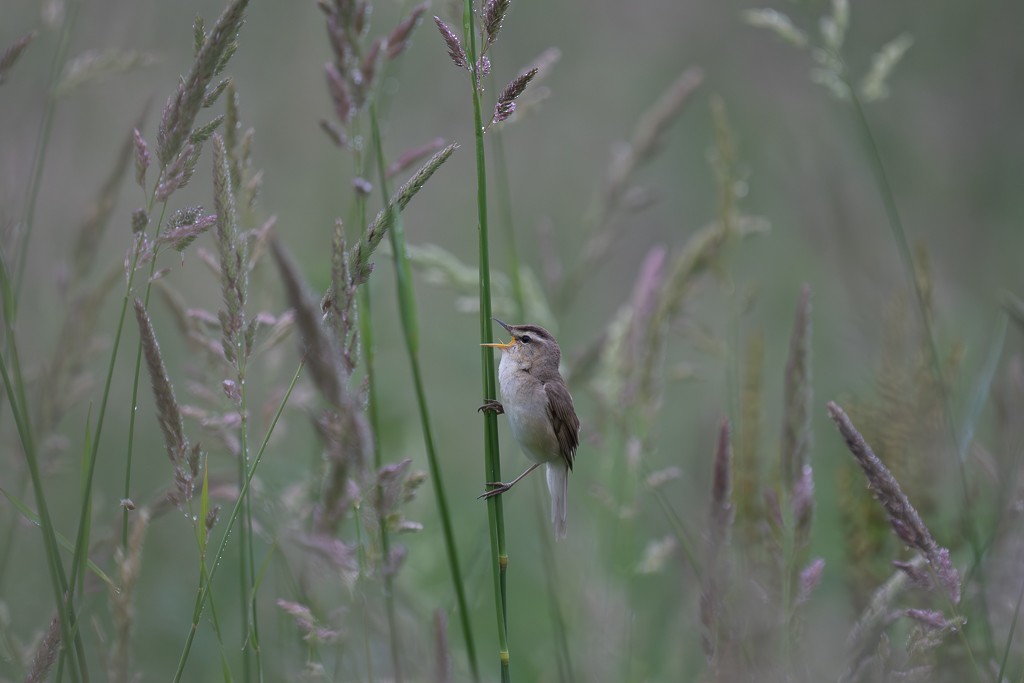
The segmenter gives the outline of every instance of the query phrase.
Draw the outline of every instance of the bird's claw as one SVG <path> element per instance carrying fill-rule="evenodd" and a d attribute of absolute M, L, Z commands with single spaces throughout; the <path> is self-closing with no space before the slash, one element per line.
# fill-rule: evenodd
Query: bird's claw
<path fill-rule="evenodd" d="M 478 408 L 478 412 L 493 412 L 497 414 L 504 414 L 504 409 L 502 404 L 499 400 L 490 399 L 485 401 L 485 403 Z"/>
<path fill-rule="evenodd" d="M 510 484 L 499 482 L 487 482 L 486 486 L 496 487 L 491 490 L 485 492 L 478 497 L 478 499 L 487 499 L 501 494 L 507 491 L 511 488 Z"/>

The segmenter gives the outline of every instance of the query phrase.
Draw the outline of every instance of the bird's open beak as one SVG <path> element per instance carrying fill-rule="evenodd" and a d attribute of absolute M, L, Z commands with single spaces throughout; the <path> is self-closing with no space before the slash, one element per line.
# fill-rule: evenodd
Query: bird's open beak
<path fill-rule="evenodd" d="M 496 322 L 500 325 L 511 335 L 513 334 L 510 326 L 502 321 L 496 318 L 492 318 L 493 321 Z"/>
<path fill-rule="evenodd" d="M 517 343 L 514 337 L 507 343 L 484 343 L 480 345 L 486 347 L 491 347 L 500 348 L 504 350 L 508 349 L 512 347 Z"/>
<path fill-rule="evenodd" d="M 513 347 L 516 343 L 516 340 L 513 334 L 512 339 L 507 343 L 489 343 L 481 344 L 481 346 L 501 348 L 501 349 L 506 350 Z M 509 325 L 496 318 L 491 318 L 496 322 L 512 335 L 512 331 Z"/>

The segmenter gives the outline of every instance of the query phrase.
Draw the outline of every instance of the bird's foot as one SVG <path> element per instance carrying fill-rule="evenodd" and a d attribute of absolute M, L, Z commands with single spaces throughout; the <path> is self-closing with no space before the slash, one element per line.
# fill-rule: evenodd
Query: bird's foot
<path fill-rule="evenodd" d="M 504 414 L 504 409 L 502 404 L 499 400 L 489 399 L 485 401 L 485 403 L 478 408 L 478 412 L 493 412 L 497 414 Z"/>
<path fill-rule="evenodd" d="M 478 499 L 487 499 L 502 494 L 512 488 L 512 484 L 508 484 L 500 482 L 489 482 L 485 485 L 494 488 L 485 492 L 478 497 Z"/>

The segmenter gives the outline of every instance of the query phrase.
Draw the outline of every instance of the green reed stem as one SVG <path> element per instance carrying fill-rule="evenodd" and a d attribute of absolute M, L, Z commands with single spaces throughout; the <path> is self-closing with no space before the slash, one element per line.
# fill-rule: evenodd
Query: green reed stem
<path fill-rule="evenodd" d="M 481 82 L 477 67 L 477 53 L 473 3 L 469 0 L 464 0 L 463 31 L 470 65 L 474 115 L 474 131 L 476 159 L 479 257 L 480 321 L 480 343 L 491 342 L 491 281 L 490 274 L 485 142 L 481 104 Z M 507 587 L 506 580 L 508 556 L 506 551 L 502 496 L 494 496 L 487 499 L 488 518 L 490 535 L 501 677 L 503 683 L 511 681 L 509 664 L 510 658 L 507 635 Z M 485 482 L 500 482 L 500 455 L 497 426 L 497 414 L 484 410 L 484 438 L 486 455 Z M 493 400 L 497 398 L 495 366 L 493 352 L 489 347 L 481 347 L 482 377 L 484 400 Z"/>
<path fill-rule="evenodd" d="M 253 479 L 272 435 L 304 367 L 304 361 L 300 361 L 263 440 L 243 483 L 242 487 L 233 506 L 209 573 L 197 592 L 190 629 L 173 678 L 174 683 L 180 682 L 196 634 L 205 604 L 210 595 L 212 581 L 222 563 L 223 555 L 229 538 Z"/>
<path fill-rule="evenodd" d="M 418 408 L 431 477 L 445 541 L 449 569 L 453 582 L 472 675 L 475 681 L 479 681 L 479 673 L 466 598 L 442 475 L 433 436 L 426 393 L 419 362 L 419 331 L 411 267 L 407 254 L 403 220 L 400 209 L 394 206 L 392 227 L 388 232 L 391 243 L 396 275 L 396 291 L 399 301 L 402 327 L 414 382 Z M 387 183 L 386 168 L 375 101 L 371 103 L 369 109 L 373 145 L 377 160 L 380 188 L 387 206 L 390 196 Z"/>
<path fill-rule="evenodd" d="M 247 493 L 243 501 L 244 523 L 239 527 L 240 579 L 240 588 L 243 592 L 241 603 L 243 638 L 242 654 L 243 658 L 243 680 L 247 681 L 251 680 L 250 648 L 255 660 L 257 680 L 262 683 L 264 678 L 259 646 L 259 634 L 256 604 L 256 593 L 254 585 L 255 569 L 251 496 Z M 245 353 L 241 336 L 239 336 L 236 351 L 240 397 L 240 419 L 239 486 L 244 483 L 249 464 L 247 434 L 247 416 L 245 372 L 246 368 Z"/>
<path fill-rule="evenodd" d="M 27 259 L 30 239 L 34 223 L 35 211 L 41 185 L 42 174 L 47 150 L 51 135 L 53 118 L 57 97 L 55 91 L 58 79 L 63 69 L 71 35 L 81 3 L 76 0 L 67 3 L 56 50 L 51 63 L 46 89 L 46 103 L 43 110 L 39 136 L 35 148 L 30 182 L 27 190 L 28 195 L 21 224 L 23 233 L 19 247 L 16 281 L 14 289 L 14 303 L 19 301 L 25 273 L 28 268 Z"/>
<path fill-rule="evenodd" d="M 381 436 L 376 378 L 370 285 L 366 284 L 358 288 L 359 331 L 366 370 L 368 417 L 373 437 L 373 457 L 374 471 L 378 473 L 383 465 L 382 451 L 380 444 Z M 402 650 L 393 590 L 394 576 L 388 572 L 383 578 L 385 608 L 387 617 L 390 651 L 395 681 L 402 681 L 400 654 Z M 378 532 L 380 536 L 382 559 L 386 562 L 390 555 L 391 543 L 386 519 L 378 514 Z M 367 223 L 366 197 L 361 193 L 355 193 L 356 224 L 366 231 Z M 356 172 L 359 177 L 365 177 L 368 165 L 362 151 L 362 145 L 355 145 L 354 150 Z M 358 137 L 360 133 L 359 118 L 353 121 L 353 135 Z M 379 486 L 376 494 L 379 500 L 383 493 L 383 488 Z"/>
<path fill-rule="evenodd" d="M 73 602 L 68 596 L 69 582 L 60 559 L 56 533 L 44 492 L 21 369 L 14 329 L 14 321 L 16 317 L 16 295 L 5 258 L 0 250 L 0 295 L 3 301 L 3 319 L 10 361 L 14 376 L 9 371 L 7 359 L 0 353 L 0 370 L 13 418 L 17 428 L 28 468 L 38 509 L 49 573 L 61 627 L 62 643 L 74 643 L 74 648 L 62 648 L 61 665 L 65 651 L 72 659 L 71 676 L 74 681 L 88 681 L 89 677 L 81 637 L 73 607 Z M 58 667 L 58 682 L 62 668 Z"/>

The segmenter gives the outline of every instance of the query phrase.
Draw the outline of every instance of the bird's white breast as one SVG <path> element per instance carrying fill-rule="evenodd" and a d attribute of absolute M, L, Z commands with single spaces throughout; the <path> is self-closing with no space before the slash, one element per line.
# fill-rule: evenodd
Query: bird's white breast
<path fill-rule="evenodd" d="M 505 352 L 502 357 L 499 367 L 499 382 L 504 412 L 508 419 L 512 434 L 530 460 L 537 463 L 556 461 L 561 458 L 559 443 L 552 427 L 547 407 L 548 399 L 542 383 L 522 372 L 516 362 Z"/>

